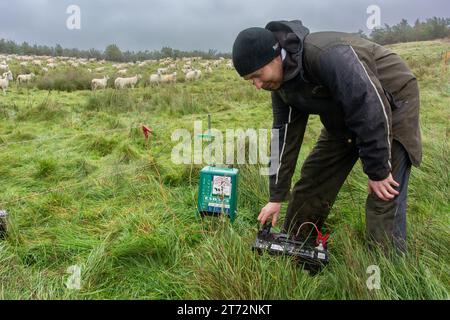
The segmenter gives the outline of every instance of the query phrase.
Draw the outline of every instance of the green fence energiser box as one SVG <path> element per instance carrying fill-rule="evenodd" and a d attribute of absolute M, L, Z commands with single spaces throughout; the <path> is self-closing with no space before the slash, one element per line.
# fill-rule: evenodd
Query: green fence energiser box
<path fill-rule="evenodd" d="M 225 214 L 229 216 L 232 223 L 235 218 L 237 210 L 237 191 L 238 169 L 232 168 L 222 168 L 211 166 L 205 166 L 200 172 L 200 178 L 198 200 L 198 211 L 202 216 L 207 215 L 216 215 Z"/>

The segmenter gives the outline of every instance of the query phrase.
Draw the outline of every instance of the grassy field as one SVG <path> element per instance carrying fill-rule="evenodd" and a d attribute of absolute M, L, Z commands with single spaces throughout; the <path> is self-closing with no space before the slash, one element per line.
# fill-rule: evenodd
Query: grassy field
<path fill-rule="evenodd" d="M 0 299 L 449 299 L 450 218 L 450 148 L 450 71 L 442 68 L 441 53 L 450 50 L 450 42 L 433 41 L 393 45 L 392 49 L 405 58 L 419 79 L 421 90 L 421 124 L 424 148 L 423 165 L 419 168 L 413 168 L 409 185 L 408 214 L 408 257 L 388 259 L 378 251 L 368 252 L 365 245 L 365 206 L 367 179 L 358 163 L 344 185 L 327 221 L 327 229 L 330 233 L 330 264 L 318 275 L 311 277 L 287 258 L 254 255 L 250 249 L 258 228 L 256 216 L 268 200 L 267 177 L 259 175 L 257 166 L 240 166 L 238 214 L 233 226 L 224 218 L 201 220 L 195 216 L 199 171 L 203 165 L 175 165 L 170 160 L 172 146 L 171 134 L 176 127 L 193 131 L 193 120 L 203 120 L 204 130 L 208 113 L 212 113 L 213 127 L 223 131 L 228 128 L 270 128 L 272 120 L 269 93 L 256 90 L 225 67 L 197 82 L 154 87 L 141 85 L 133 90 L 117 91 L 111 88 L 96 92 L 85 90 L 48 91 L 39 89 L 38 84 L 19 87 L 14 83 L 5 96 L 0 95 L 0 208 L 9 212 L 10 228 L 8 238 L 0 243 Z M 318 117 L 311 117 L 293 183 L 298 179 L 300 166 L 314 144 L 321 128 Z M 366 284 L 370 274 L 366 272 L 369 265 L 378 265 L 381 273 L 380 289 L 369 290 Z M 66 283 L 71 275 L 67 269 L 75 264 L 81 268 L 81 286 L 80 290 L 67 288 Z M 155 130 L 147 146 L 140 130 L 141 123 L 148 125 Z"/>

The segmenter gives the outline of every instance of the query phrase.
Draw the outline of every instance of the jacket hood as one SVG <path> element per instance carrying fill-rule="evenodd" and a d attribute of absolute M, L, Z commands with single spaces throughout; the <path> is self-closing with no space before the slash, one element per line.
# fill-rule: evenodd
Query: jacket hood
<path fill-rule="evenodd" d="M 283 62 L 283 81 L 285 82 L 299 76 L 301 81 L 307 82 L 304 77 L 303 60 L 304 39 L 309 33 L 309 29 L 303 26 L 302 22 L 299 20 L 295 20 L 291 21 L 271 21 L 264 27 L 272 32 L 278 40 L 282 48 L 286 50 L 287 54 L 285 59 Z"/>

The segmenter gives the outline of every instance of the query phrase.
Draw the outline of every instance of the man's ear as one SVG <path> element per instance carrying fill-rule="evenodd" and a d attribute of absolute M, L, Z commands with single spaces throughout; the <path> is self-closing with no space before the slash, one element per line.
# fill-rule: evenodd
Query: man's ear
<path fill-rule="evenodd" d="M 276 61 L 274 61 L 277 67 L 282 70 L 283 69 L 282 64 L 283 64 L 281 56 L 281 54 L 274 59 Z"/>
<path fill-rule="evenodd" d="M 272 65 L 281 65 L 282 63 L 281 55 L 278 55 L 278 56 L 274 58 L 271 62 Z"/>
<path fill-rule="evenodd" d="M 276 57 L 278 63 L 282 64 L 282 55 L 281 54 Z"/>

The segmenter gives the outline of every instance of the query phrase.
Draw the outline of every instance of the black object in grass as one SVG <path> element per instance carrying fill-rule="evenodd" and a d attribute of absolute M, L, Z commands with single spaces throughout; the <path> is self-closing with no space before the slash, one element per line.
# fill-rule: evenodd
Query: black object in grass
<path fill-rule="evenodd" d="M 252 247 L 252 250 L 261 254 L 265 252 L 276 255 L 286 255 L 291 256 L 300 264 L 304 265 L 305 270 L 309 270 L 310 274 L 314 274 L 321 270 L 328 262 L 328 255 L 327 246 L 321 243 L 317 245 L 314 238 L 312 241 L 300 241 L 283 233 L 270 233 L 271 223 L 266 223 L 258 232 L 255 242 Z"/>

